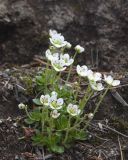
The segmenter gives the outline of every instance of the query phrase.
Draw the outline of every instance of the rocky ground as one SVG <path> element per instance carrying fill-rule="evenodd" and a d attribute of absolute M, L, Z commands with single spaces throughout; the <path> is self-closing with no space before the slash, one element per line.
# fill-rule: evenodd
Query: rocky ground
<path fill-rule="evenodd" d="M 120 77 L 123 86 L 119 88 L 114 91 L 109 92 L 107 96 L 102 104 L 100 109 L 95 118 L 90 125 L 88 129 L 89 135 L 90 135 L 86 141 L 76 142 L 71 149 L 66 151 L 63 155 L 52 155 L 45 150 L 42 151 L 42 149 L 37 147 L 33 147 L 30 140 L 20 138 L 31 133 L 27 128 L 25 131 L 23 121 L 26 115 L 18 109 L 18 103 L 23 102 L 28 104 L 32 104 L 32 99 L 35 95 L 33 88 L 34 88 L 33 83 L 34 84 L 31 80 L 37 73 L 38 71 L 42 70 L 42 65 L 44 62 L 40 59 L 41 65 L 38 58 L 38 62 L 33 62 L 28 65 L 16 66 L 18 65 L 5 65 L 1 67 L 0 76 L 0 85 L 1 89 L 0 96 L 0 141 L 1 141 L 0 148 L 0 159 L 12 160 L 16 159 L 17 160 L 36 160 L 38 159 L 43 160 L 43 153 L 45 158 L 45 159 L 56 160 L 88 160 L 113 160 L 115 159 L 120 160 L 121 150 L 127 160 L 128 142 L 128 123 L 127 118 L 128 114 L 127 109 L 128 105 L 126 101 L 128 97 L 127 93 L 128 89 L 126 84 L 127 82 L 127 77 L 117 74 L 118 77 Z M 90 112 L 95 104 L 95 97 L 89 101 L 88 105 L 88 109 Z"/>
<path fill-rule="evenodd" d="M 126 160 L 128 159 L 128 136 L 128 123 L 127 119 L 128 115 L 128 107 L 127 102 L 128 97 L 127 93 L 128 89 L 127 85 L 128 79 L 128 72 L 127 74 L 128 62 L 128 2 L 123 0 L 75 0 L 65 0 L 61 1 L 55 0 L 28 0 L 0 0 L 0 89 L 0 154 L 0 160 L 22 160 L 26 159 L 41 160 L 42 152 L 46 155 L 45 159 L 58 160 L 116 160 L 121 159 L 120 155 L 122 151 Z M 34 148 L 29 141 L 17 140 L 24 135 L 21 122 L 24 117 L 24 113 L 19 110 L 17 106 L 19 102 L 24 102 L 31 103 L 31 99 L 33 98 L 33 86 L 29 78 L 24 81 L 22 77 L 34 77 L 42 63 L 39 58 L 33 61 L 34 55 L 43 55 L 48 45 L 48 32 L 50 28 L 59 30 L 73 45 L 80 44 L 85 47 L 86 51 L 84 55 L 82 54 L 76 60 L 82 64 L 87 64 L 96 70 L 99 70 L 103 72 L 108 72 L 112 71 L 116 73 L 119 79 L 121 79 L 121 87 L 112 92 L 109 92 L 94 121 L 90 125 L 89 129 L 90 137 L 87 142 L 77 142 L 72 149 L 67 151 L 62 155 L 50 155 L 45 151 L 43 151 L 39 148 Z M 90 111 L 95 101 L 93 100 L 88 104 Z"/>
<path fill-rule="evenodd" d="M 67 40 L 72 42 L 74 45 L 79 43 L 86 48 L 86 56 L 82 55 L 80 56 L 84 59 L 79 58 L 78 60 L 81 62 L 90 64 L 92 60 L 95 66 L 97 62 L 98 67 L 107 70 L 125 70 L 128 66 L 128 45 L 127 47 L 128 39 L 128 9 L 128 2 L 123 0 L 107 0 L 109 1 L 101 0 L 75 0 L 65 0 L 61 1 L 55 0 L 36 0 L 0 0 L 0 59 L 0 63 L 8 62 L 19 63 L 25 63 L 30 62 L 35 54 L 43 54 L 48 44 L 47 37 L 48 39 L 48 30 L 52 28 L 52 29 L 56 29 L 61 32 L 65 36 Z M 95 60 L 98 59 L 98 62 Z"/>

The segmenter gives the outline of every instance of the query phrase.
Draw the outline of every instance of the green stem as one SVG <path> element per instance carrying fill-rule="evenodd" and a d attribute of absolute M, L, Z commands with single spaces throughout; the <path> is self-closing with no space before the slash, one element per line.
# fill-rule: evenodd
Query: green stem
<path fill-rule="evenodd" d="M 42 133 L 44 130 L 44 122 L 43 115 L 44 117 L 43 107 L 42 109 L 42 117 L 41 121 L 42 125 Z"/>
<path fill-rule="evenodd" d="M 73 64 L 72 64 L 69 69 L 69 70 L 66 82 L 65 83 L 65 84 L 68 83 L 69 79 L 70 79 L 71 71 L 73 67 Z M 76 51 L 73 58 L 74 60 L 74 62 L 77 54 L 77 53 Z"/>
<path fill-rule="evenodd" d="M 92 96 L 94 92 L 92 90 L 87 98 L 86 98 L 82 107 L 82 110 L 84 108 L 89 100 Z"/>
<path fill-rule="evenodd" d="M 63 130 L 55 130 L 59 132 L 60 131 L 60 132 L 64 131 L 68 131 L 68 132 L 73 129 L 76 129 L 79 125 L 80 127 L 80 125 L 84 120 L 85 122 L 85 120 L 87 116 L 88 115 L 84 115 L 84 117 L 82 119 L 81 117 L 79 123 L 78 120 L 80 119 L 76 119 L 76 121 L 72 127 L 63 129 Z"/>
<path fill-rule="evenodd" d="M 64 54 L 65 47 L 64 46 L 61 50 L 62 53 Z"/>
<path fill-rule="evenodd" d="M 48 83 L 47 77 L 49 66 L 49 62 L 47 62 L 45 75 L 45 90 L 47 94 L 47 90 L 48 86 L 47 87 Z"/>
<path fill-rule="evenodd" d="M 80 125 L 85 119 L 87 115 L 83 115 L 85 116 L 79 120 L 81 121 L 78 122 L 79 119 L 77 118 L 75 123 L 74 126 L 69 129 L 69 131 L 73 129 L 75 129 L 80 126 Z"/>
<path fill-rule="evenodd" d="M 57 79 L 58 79 L 58 82 L 61 78 L 61 72 L 60 72 Z"/>
<path fill-rule="evenodd" d="M 96 106 L 95 110 L 94 110 L 93 114 L 95 117 L 96 112 L 98 111 L 99 107 L 105 96 L 110 88 L 111 87 L 108 87 L 103 94 L 100 99 L 100 100 Z M 86 129 L 87 128 L 89 124 L 92 119 L 88 120 L 88 121 L 85 126 L 84 129 Z"/>
<path fill-rule="evenodd" d="M 69 133 L 71 124 L 71 116 L 69 115 L 68 125 L 68 129 L 67 129 L 64 141 L 64 145 L 65 144 L 68 138 Z"/>
<path fill-rule="evenodd" d="M 53 86 L 56 86 L 56 83 L 58 79 L 57 77 L 57 73 L 52 66 L 52 74 L 53 78 L 51 82 L 52 88 L 54 91 L 55 87 Z"/>
<path fill-rule="evenodd" d="M 88 85 L 87 90 L 81 102 L 80 103 L 80 108 L 83 109 L 87 103 L 89 99 L 90 99 L 93 94 L 93 92 L 90 86 L 91 85 Z"/>
<path fill-rule="evenodd" d="M 75 95 L 75 100 L 76 102 L 77 98 L 79 92 L 79 88 L 78 88 Z M 81 77 L 79 77 L 78 85 L 80 88 Z"/>
<path fill-rule="evenodd" d="M 32 120 L 34 120 L 29 113 L 27 109 L 27 107 L 25 107 L 25 111 L 28 117 Z"/>
<path fill-rule="evenodd" d="M 52 139 L 54 127 L 53 123 L 54 125 L 54 121 L 52 120 L 55 120 L 51 117 L 50 116 L 48 121 L 49 125 L 49 134 L 50 144 L 52 147 Z"/>
<path fill-rule="evenodd" d="M 110 88 L 108 87 L 100 99 L 100 100 L 97 105 L 93 113 L 95 116 L 95 114 L 98 110 L 100 105 L 104 98 Z"/>

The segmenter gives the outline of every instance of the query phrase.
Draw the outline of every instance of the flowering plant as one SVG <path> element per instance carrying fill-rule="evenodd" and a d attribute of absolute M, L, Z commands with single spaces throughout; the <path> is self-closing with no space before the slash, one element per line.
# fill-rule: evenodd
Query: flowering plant
<path fill-rule="evenodd" d="M 84 48 L 78 45 L 74 48 L 75 52 L 74 56 L 72 56 L 67 53 L 72 46 L 69 42 L 65 41 L 64 37 L 61 34 L 54 30 L 50 30 L 49 34 L 50 36 L 50 45 L 45 54 L 48 61 L 46 68 L 43 72 L 36 76 L 36 81 L 39 92 L 38 97 L 32 100 L 36 106 L 33 110 L 30 110 L 27 105 L 22 104 L 24 103 L 19 104 L 19 109 L 25 109 L 28 117 L 25 121 L 28 125 L 34 129 L 34 135 L 32 136 L 33 144 L 42 146 L 46 146 L 49 150 L 53 152 L 60 153 L 64 152 L 64 147 L 69 147 L 71 143 L 75 140 L 85 140 L 87 137 L 87 128 L 89 123 L 92 119 L 97 111 L 102 101 L 108 90 L 120 84 L 120 80 L 114 80 L 111 76 L 103 75 L 99 72 L 95 72 L 90 69 L 85 65 L 81 66 L 77 64 L 76 71 L 78 78 L 78 82 L 71 83 L 69 80 L 71 79 L 71 73 L 75 59 L 76 55 L 80 53 L 84 52 Z M 96 92 L 100 92 L 99 98 L 94 110 L 92 113 L 85 113 L 84 109 L 87 105 L 87 103 Z M 87 83 L 87 87 L 83 96 L 79 96 L 82 89 L 81 85 L 81 81 L 85 81 Z M 65 80 L 64 76 L 67 72 L 67 77 Z M 65 70 L 67 71 L 63 76 L 62 74 Z"/>

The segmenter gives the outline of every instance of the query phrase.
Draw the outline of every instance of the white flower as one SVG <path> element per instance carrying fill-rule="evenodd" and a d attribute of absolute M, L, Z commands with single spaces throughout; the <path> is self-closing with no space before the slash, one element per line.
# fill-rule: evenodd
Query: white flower
<path fill-rule="evenodd" d="M 52 91 L 51 96 L 53 96 L 57 97 L 58 95 L 58 93 L 54 91 Z"/>
<path fill-rule="evenodd" d="M 99 81 L 102 79 L 102 74 L 98 72 L 94 72 L 91 70 L 89 70 L 88 73 L 88 79 L 91 81 L 96 81 L 94 82 Z"/>
<path fill-rule="evenodd" d="M 80 65 L 77 65 L 77 71 L 78 75 L 83 76 L 81 77 L 86 77 L 88 74 L 88 67 L 84 65 L 80 67 Z"/>
<path fill-rule="evenodd" d="M 50 101 L 50 103 L 54 101 L 57 101 L 57 95 L 55 94 L 51 94 Z"/>
<path fill-rule="evenodd" d="M 57 34 L 59 33 L 55 30 L 49 30 L 49 34 L 51 38 L 52 37 Z"/>
<path fill-rule="evenodd" d="M 64 102 L 63 103 L 63 98 L 59 98 L 58 100 L 57 98 L 57 105 L 62 106 Z"/>
<path fill-rule="evenodd" d="M 63 71 L 66 69 L 64 60 L 60 59 L 58 60 L 52 60 L 51 65 L 52 63 L 53 68 L 58 72 Z"/>
<path fill-rule="evenodd" d="M 77 105 L 74 105 L 70 103 L 67 108 L 67 111 L 70 115 L 75 116 L 79 115 L 81 111 L 80 108 L 79 110 Z"/>
<path fill-rule="evenodd" d="M 70 66 L 74 61 L 74 59 L 70 58 L 69 54 L 63 54 L 65 55 L 61 54 L 60 57 L 60 59 L 64 61 L 65 65 L 66 66 Z"/>
<path fill-rule="evenodd" d="M 67 45 L 67 41 L 64 40 L 64 35 L 63 37 L 60 33 L 56 33 L 58 32 L 54 30 L 50 30 L 50 33 L 49 33 L 51 37 L 50 36 L 50 40 L 51 44 L 57 48 L 59 48 L 63 47 Z"/>
<path fill-rule="evenodd" d="M 109 76 L 104 75 L 104 79 L 106 83 L 112 86 L 117 86 L 121 83 L 120 82 L 119 80 L 114 80 L 112 76 L 109 75 Z"/>
<path fill-rule="evenodd" d="M 53 110 L 51 113 L 52 118 L 56 119 L 57 118 L 60 116 L 60 112 L 59 114 L 57 110 Z"/>
<path fill-rule="evenodd" d="M 75 50 L 79 53 L 85 52 L 84 51 L 85 49 L 79 45 L 78 44 L 75 48 Z"/>
<path fill-rule="evenodd" d="M 47 49 L 45 54 L 47 59 L 50 61 L 54 60 L 58 60 L 59 58 L 59 53 L 53 53 L 53 55 L 49 49 Z"/>
<path fill-rule="evenodd" d="M 67 48 L 69 49 L 73 46 L 68 42 L 67 42 L 66 47 Z"/>
<path fill-rule="evenodd" d="M 18 105 L 19 109 L 24 109 L 28 106 L 22 103 L 21 103 Z"/>
<path fill-rule="evenodd" d="M 46 106 L 48 106 L 50 102 L 50 96 L 48 95 L 41 95 L 40 100 L 40 102 Z"/>
<path fill-rule="evenodd" d="M 62 98 L 57 99 L 57 97 L 56 96 L 53 96 L 51 97 L 50 108 L 53 109 L 57 110 L 61 109 L 64 102 Z"/>
<path fill-rule="evenodd" d="M 94 81 L 90 81 L 91 88 L 94 90 L 99 91 L 103 90 L 104 88 L 102 84 L 103 83 L 98 83 Z"/>

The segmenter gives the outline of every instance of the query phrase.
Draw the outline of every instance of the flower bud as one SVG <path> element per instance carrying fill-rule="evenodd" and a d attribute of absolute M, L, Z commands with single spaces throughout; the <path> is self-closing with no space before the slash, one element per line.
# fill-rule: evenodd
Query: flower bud
<path fill-rule="evenodd" d="M 18 105 L 19 109 L 24 109 L 28 106 L 22 103 L 21 103 Z"/>
<path fill-rule="evenodd" d="M 89 113 L 88 116 L 88 117 L 90 120 L 93 119 L 94 115 L 93 113 Z"/>
<path fill-rule="evenodd" d="M 85 52 L 84 51 L 85 49 L 79 45 L 78 44 L 75 48 L 75 50 L 79 53 Z"/>
<path fill-rule="evenodd" d="M 76 81 L 75 80 L 74 85 L 78 85 L 78 82 Z"/>
<path fill-rule="evenodd" d="M 68 42 L 67 42 L 66 47 L 67 48 L 69 49 L 73 46 Z"/>

